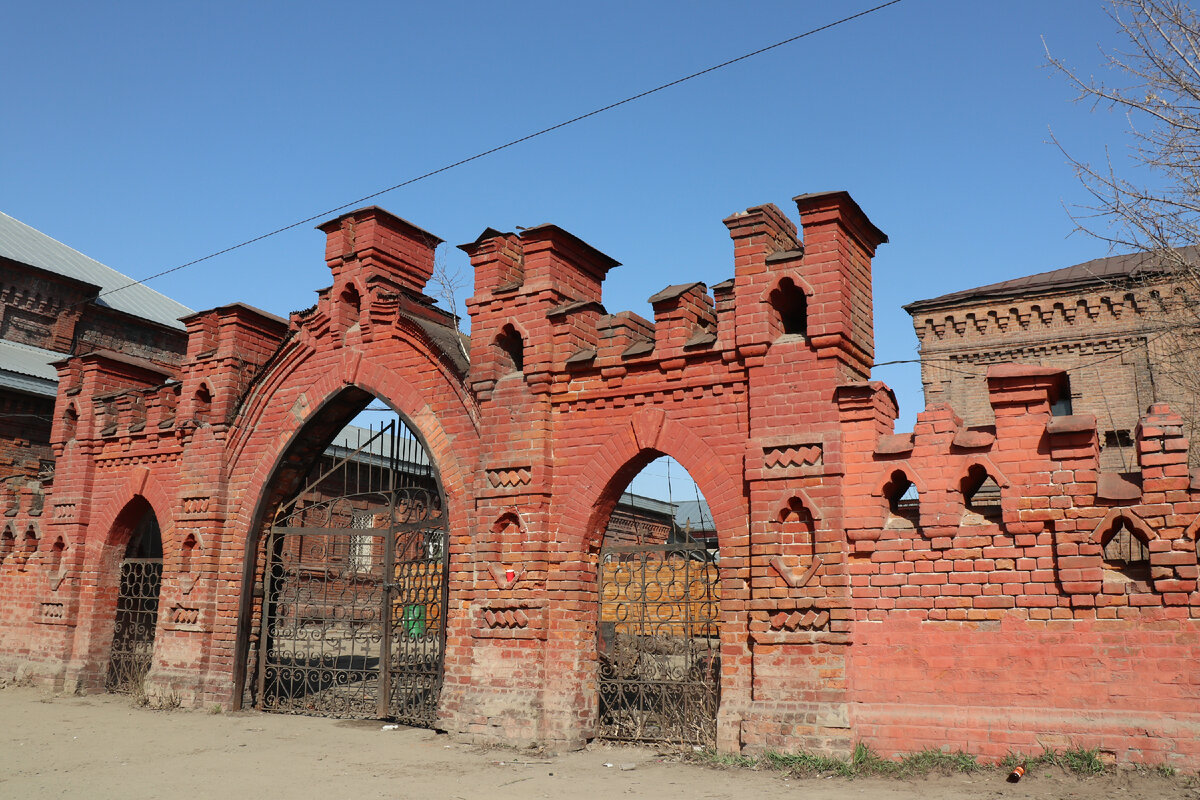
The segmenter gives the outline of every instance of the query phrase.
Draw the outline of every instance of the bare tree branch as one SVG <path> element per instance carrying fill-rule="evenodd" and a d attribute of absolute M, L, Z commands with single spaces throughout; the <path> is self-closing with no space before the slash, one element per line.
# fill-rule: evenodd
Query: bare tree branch
<path fill-rule="evenodd" d="M 1076 158 L 1062 142 L 1054 140 L 1090 197 L 1090 203 L 1069 210 L 1078 230 L 1106 242 L 1114 250 L 1146 253 L 1145 267 L 1124 283 L 1148 300 L 1152 313 L 1143 314 L 1146 330 L 1148 355 L 1159 378 L 1172 387 L 1168 393 L 1191 407 L 1175 409 L 1194 425 L 1200 417 L 1200 260 L 1200 124 L 1200 16 L 1183 0 L 1109 0 L 1108 12 L 1123 42 L 1118 49 L 1100 49 L 1106 69 L 1104 77 L 1085 76 L 1047 51 L 1047 60 L 1078 94 L 1076 101 L 1123 112 L 1128 122 L 1127 147 L 1116 161 L 1108 150 L 1100 164 Z"/>

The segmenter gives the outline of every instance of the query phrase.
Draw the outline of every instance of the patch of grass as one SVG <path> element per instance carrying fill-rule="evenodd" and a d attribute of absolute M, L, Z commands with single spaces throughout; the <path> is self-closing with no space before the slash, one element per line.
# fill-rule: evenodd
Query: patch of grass
<path fill-rule="evenodd" d="M 905 756 L 899 761 L 897 773 L 900 777 L 923 776 L 935 772 L 941 774 L 971 774 L 984 768 L 974 755 L 960 751 L 946 752 L 936 749 L 927 749 Z"/>
<path fill-rule="evenodd" d="M 984 768 L 973 755 L 961 752 L 949 753 L 934 749 L 927 749 L 905 757 L 897 762 L 884 758 L 867 745 L 859 742 L 849 758 L 840 758 L 804 752 L 794 753 L 765 752 L 758 758 L 748 756 L 721 754 L 711 751 L 703 751 L 695 756 L 694 760 L 718 766 L 772 769 L 800 777 L 818 776 L 851 778 L 872 776 L 881 777 L 919 777 L 935 772 L 944 774 L 961 773 L 972 773 Z"/>
<path fill-rule="evenodd" d="M 1106 771 L 1106 766 L 1100 758 L 1098 749 L 1073 748 L 1062 752 L 1062 758 L 1063 766 L 1073 773 L 1081 775 L 1089 775 L 1100 774 Z"/>
<path fill-rule="evenodd" d="M 1052 766 L 1083 776 L 1101 774 L 1108 770 L 1108 766 L 1101 760 L 1099 749 L 1072 748 L 1061 752 L 1046 747 L 1040 755 L 1032 756 L 1021 753 L 1009 753 L 1001 762 L 1001 767 L 1010 770 L 1021 764 L 1029 774 L 1040 768 Z"/>
<path fill-rule="evenodd" d="M 769 751 L 764 753 L 761 760 L 769 767 L 797 775 L 836 775 L 842 777 L 853 777 L 856 771 L 852 761 L 809 753 L 785 754 Z"/>
<path fill-rule="evenodd" d="M 974 755 L 960 751 L 950 752 L 930 748 L 903 756 L 898 762 L 884 758 L 867 745 L 859 742 L 848 759 L 803 752 L 795 753 L 764 752 L 758 757 L 704 750 L 687 753 L 685 760 L 727 768 L 771 769 L 799 777 L 890 777 L 906 779 L 934 774 L 971 774 L 993 770 L 1008 773 L 1018 766 L 1024 766 L 1027 776 L 1038 770 L 1054 767 L 1081 777 L 1096 776 L 1110 771 L 1114 768 L 1104 762 L 1099 749 L 1072 748 L 1062 751 L 1047 748 L 1035 755 L 1012 751 L 997 765 L 981 764 Z M 1164 763 L 1146 769 L 1153 769 L 1158 776 L 1167 779 L 1177 777 L 1176 768 Z"/>

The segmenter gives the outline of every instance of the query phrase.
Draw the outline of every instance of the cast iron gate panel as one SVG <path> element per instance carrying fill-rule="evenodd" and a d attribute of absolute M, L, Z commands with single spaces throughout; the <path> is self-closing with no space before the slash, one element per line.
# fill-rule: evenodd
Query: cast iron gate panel
<path fill-rule="evenodd" d="M 152 663 L 155 632 L 157 621 L 163 563 L 162 559 L 146 558 L 128 558 L 121 562 L 119 590 L 112 647 L 105 685 L 106 691 L 129 694 L 139 691 Z"/>
<path fill-rule="evenodd" d="M 718 568 L 702 544 L 673 544 L 614 546 L 601 550 L 600 579 L 601 609 L 599 632 L 599 736 L 606 739 L 714 746 L 720 677 Z"/>
<path fill-rule="evenodd" d="M 351 718 L 387 718 L 418 726 L 434 725 L 442 682 L 446 596 L 446 522 L 439 491 L 431 486 L 394 486 L 406 478 L 397 468 L 395 437 L 382 469 L 355 470 L 336 497 L 318 496 L 307 490 L 282 507 L 267 535 L 264 598 L 257 692 L 262 710 Z M 371 444 L 396 428 L 393 422 L 311 484 L 310 489 L 353 461 Z"/>

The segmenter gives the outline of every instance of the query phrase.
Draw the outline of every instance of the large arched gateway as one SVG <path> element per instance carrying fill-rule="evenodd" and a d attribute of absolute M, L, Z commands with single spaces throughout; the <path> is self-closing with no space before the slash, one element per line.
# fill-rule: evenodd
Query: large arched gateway
<path fill-rule="evenodd" d="M 298 463 L 280 469 L 265 491 L 284 498 L 265 521 L 258 541 L 254 596 L 258 599 L 252 619 L 249 694 L 254 705 L 264 710 L 346 717 L 385 718 L 426 726 L 435 724 L 444 662 L 448 553 L 448 514 L 436 466 L 418 435 L 386 406 L 369 410 L 389 414 L 361 414 L 321 447 L 314 447 L 310 439 L 327 440 L 328 422 L 318 415 L 302 433 L 294 452 L 318 453 L 301 479 Z M 337 413 L 345 404 L 335 402 L 325 413 Z"/>

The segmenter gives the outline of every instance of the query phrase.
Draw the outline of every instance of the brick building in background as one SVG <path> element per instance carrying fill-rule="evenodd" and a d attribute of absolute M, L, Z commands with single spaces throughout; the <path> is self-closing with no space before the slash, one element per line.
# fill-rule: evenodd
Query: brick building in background
<path fill-rule="evenodd" d="M 93 351 L 111 351 L 130 361 L 177 368 L 186 350 L 186 331 L 179 319 L 192 310 L 143 285 L 130 285 L 133 280 L 5 214 L 0 213 L 0 478 L 7 513 L 16 513 L 15 495 L 23 490 L 38 495 L 54 470 L 50 439 L 58 377 L 54 362 Z"/>
<path fill-rule="evenodd" d="M 1151 403 L 1165 402 L 1184 418 L 1187 435 L 1194 440 L 1200 420 L 1196 377 L 1200 361 L 1183 354 L 1191 345 L 1188 333 L 1197 331 L 1197 318 L 1182 308 L 1183 290 L 1147 253 L 1101 258 L 1070 267 L 965 290 L 907 304 L 920 345 L 922 380 L 926 406 L 948 402 L 969 425 L 990 425 L 995 421 L 988 399 L 986 376 L 989 366 L 1011 362 L 1065 369 L 1069 380 L 1069 395 L 1055 412 L 1095 415 L 1099 432 L 1102 468 L 1125 473 L 1137 468 L 1133 431 Z"/>

